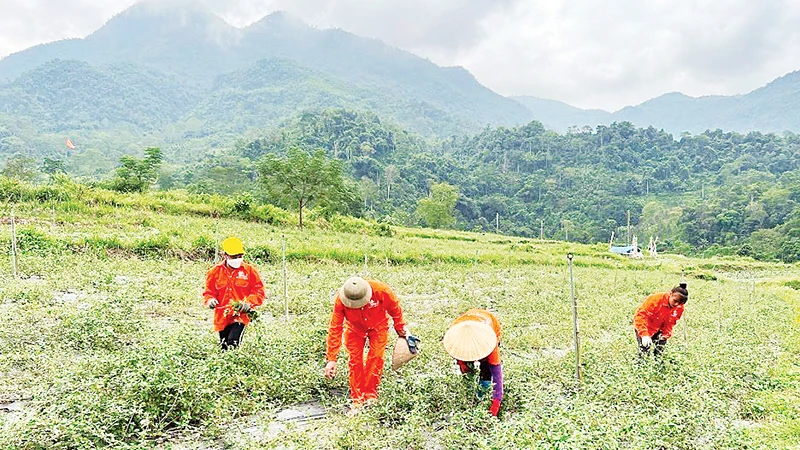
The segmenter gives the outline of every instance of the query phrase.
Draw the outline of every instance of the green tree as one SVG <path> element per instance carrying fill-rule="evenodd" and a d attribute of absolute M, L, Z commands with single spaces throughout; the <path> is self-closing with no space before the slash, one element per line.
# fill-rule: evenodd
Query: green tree
<path fill-rule="evenodd" d="M 3 169 L 0 174 L 10 178 L 28 182 L 33 181 L 37 174 L 36 166 L 36 162 L 34 158 L 28 156 L 17 154 L 7 160 Z"/>
<path fill-rule="evenodd" d="M 160 148 L 155 147 L 151 147 L 144 150 L 145 158 L 138 158 L 126 155 L 120 158 L 121 166 L 117 168 L 115 177 L 111 185 L 112 189 L 122 192 L 144 192 L 148 190 L 153 183 L 155 183 L 158 177 L 158 173 L 163 157 Z"/>
<path fill-rule="evenodd" d="M 49 175 L 53 175 L 61 173 L 66 173 L 66 166 L 63 160 L 59 159 L 54 159 L 45 157 L 41 167 L 41 171 Z"/>
<path fill-rule="evenodd" d="M 420 199 L 417 204 L 416 213 L 420 221 L 426 226 L 434 228 L 449 228 L 453 226 L 455 222 L 455 208 L 459 193 L 457 187 L 444 183 L 436 183 L 431 186 L 431 191 L 429 196 Z"/>
<path fill-rule="evenodd" d="M 393 182 L 397 179 L 399 175 L 399 171 L 396 165 L 390 164 L 385 167 L 384 171 L 384 175 L 387 193 L 386 197 L 387 201 L 391 200 L 391 187 Z"/>
<path fill-rule="evenodd" d="M 322 204 L 328 209 L 343 209 L 348 205 L 351 194 L 351 190 L 345 181 L 342 170 L 342 163 L 338 160 L 327 158 L 324 150 L 317 150 L 312 154 L 295 147 L 287 150 L 286 154 L 281 156 L 272 153 L 264 155 L 258 167 L 261 181 L 271 195 L 275 196 L 283 205 L 294 205 L 298 208 L 299 224 L 303 227 L 303 209 L 316 204 Z"/>

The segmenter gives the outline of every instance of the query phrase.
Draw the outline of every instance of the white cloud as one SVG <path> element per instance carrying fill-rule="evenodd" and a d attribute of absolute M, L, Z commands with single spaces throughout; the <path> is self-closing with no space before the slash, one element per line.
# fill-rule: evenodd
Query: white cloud
<path fill-rule="evenodd" d="M 104 24 L 111 16 L 135 3 L 135 0 L 0 0 L 0 57 L 19 51 L 34 45 L 67 38 L 84 37 Z"/>
<path fill-rule="evenodd" d="M 635 104 L 667 92 L 680 91 L 690 95 L 729 94 L 745 93 L 783 74 L 800 68 L 800 48 L 796 24 L 800 8 L 778 1 L 753 2 L 741 0 L 724 2 L 708 1 L 683 2 L 622 0 L 613 3 L 588 0 L 579 2 L 518 2 L 514 13 L 488 16 L 483 26 L 494 31 L 461 61 L 483 82 L 504 94 L 526 94 L 566 101 L 577 106 L 616 109 L 628 104 Z"/>
<path fill-rule="evenodd" d="M 800 67 L 800 3 L 789 0 L 731 0 L 724 2 L 710 0 L 464 0 L 198 0 L 235 26 L 244 26 L 276 10 L 285 10 L 318 27 L 338 27 L 360 35 L 373 37 L 428 58 L 441 65 L 462 65 L 489 87 L 504 95 L 531 95 L 565 101 L 576 106 L 615 109 L 673 91 L 694 95 L 745 93 Z M 134 0 L 0 0 L 0 56 L 38 43 L 87 35 L 115 14 L 131 4 Z"/>

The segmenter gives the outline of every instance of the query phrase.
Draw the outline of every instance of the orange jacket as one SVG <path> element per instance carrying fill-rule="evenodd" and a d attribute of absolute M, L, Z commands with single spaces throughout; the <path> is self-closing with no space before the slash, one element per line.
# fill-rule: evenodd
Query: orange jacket
<path fill-rule="evenodd" d="M 473 308 L 468 310 L 453 321 L 453 325 L 461 322 L 470 320 L 475 321 L 482 322 L 492 327 L 495 332 L 498 344 L 487 358 L 490 365 L 497 365 L 501 364 L 501 360 L 499 350 L 499 344 L 501 337 L 501 326 L 499 321 L 494 314 L 484 309 Z"/>
<path fill-rule="evenodd" d="M 326 354 L 327 361 L 336 361 L 342 342 L 342 335 L 345 327 L 357 332 L 366 334 L 369 330 L 388 331 L 388 317 L 392 318 L 394 328 L 399 335 L 405 335 L 405 325 L 399 301 L 389 286 L 381 281 L 367 280 L 372 289 L 372 298 L 363 308 L 355 309 L 345 307 L 340 298 L 338 290 L 335 298 L 333 311 L 329 327 L 326 345 L 327 349 Z"/>
<path fill-rule="evenodd" d="M 218 303 L 214 313 L 214 327 L 216 331 L 221 331 L 227 326 L 235 322 L 240 322 L 246 325 L 249 323 L 249 317 L 245 314 L 240 314 L 227 307 L 234 301 L 247 301 L 252 306 L 258 306 L 262 304 L 265 298 L 265 293 L 263 283 L 256 268 L 244 262 L 239 269 L 232 269 L 223 261 L 207 271 L 205 287 L 203 294 L 203 304 L 206 305 L 211 298 L 217 299 Z"/>
<path fill-rule="evenodd" d="M 670 309 L 669 302 L 671 292 L 650 294 L 638 308 L 633 319 L 634 327 L 638 335 L 642 337 L 647 336 L 652 337 L 656 332 L 661 331 L 664 338 L 670 338 L 672 334 L 672 329 L 684 311 L 684 306 L 680 304 Z"/>

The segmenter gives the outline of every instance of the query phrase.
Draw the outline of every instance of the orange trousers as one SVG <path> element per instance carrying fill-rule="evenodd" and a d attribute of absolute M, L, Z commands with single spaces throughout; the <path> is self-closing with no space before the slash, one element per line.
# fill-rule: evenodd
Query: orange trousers
<path fill-rule="evenodd" d="M 384 368 L 384 355 L 388 340 L 388 328 L 381 330 L 372 329 L 365 332 L 356 331 L 348 327 L 344 331 L 344 343 L 349 355 L 349 380 L 352 399 L 357 402 L 377 398 L 377 392 Z M 369 348 L 366 361 L 364 359 L 364 351 L 367 339 L 369 342 Z"/>

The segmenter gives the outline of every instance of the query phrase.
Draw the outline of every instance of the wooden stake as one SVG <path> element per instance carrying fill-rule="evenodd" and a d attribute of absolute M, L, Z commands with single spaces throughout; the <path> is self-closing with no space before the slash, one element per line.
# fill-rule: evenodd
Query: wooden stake
<path fill-rule="evenodd" d="M 285 317 L 287 321 L 289 319 L 288 298 L 287 277 L 286 254 L 286 242 L 285 235 L 282 235 L 282 266 L 283 288 L 283 294 L 285 306 Z"/>
<path fill-rule="evenodd" d="M 688 342 L 688 330 L 687 332 L 688 325 L 688 321 L 687 316 L 685 308 L 684 311 L 682 315 L 683 321 L 683 328 L 684 340 L 687 344 Z M 685 278 L 684 271 L 685 270 L 681 269 L 681 283 L 685 283 Z"/>
<path fill-rule="evenodd" d="M 13 275 L 15 279 L 18 278 L 17 261 L 17 243 L 16 234 L 15 219 L 14 210 L 12 206 L 10 219 L 12 246 L 12 263 Z"/>
<path fill-rule="evenodd" d="M 364 261 L 363 278 L 368 278 L 368 264 L 369 244 L 367 235 L 365 230 L 363 237 L 364 249 L 363 247 L 364 257 Z"/>
<path fill-rule="evenodd" d="M 683 328 L 684 342 L 688 343 L 688 334 L 687 330 L 688 326 L 688 320 L 686 312 L 686 310 L 685 309 L 683 315 L 682 313 L 683 324 Z"/>
<path fill-rule="evenodd" d="M 575 353 L 576 375 L 576 380 L 579 387 L 581 382 L 580 344 L 580 339 L 578 326 L 577 305 L 577 301 L 574 292 L 573 265 L 573 256 L 570 252 L 567 256 L 569 264 L 570 278 L 570 286 L 572 305 L 574 335 Z"/>
<path fill-rule="evenodd" d="M 219 236 L 219 216 L 215 214 L 214 227 L 214 236 L 215 248 L 218 249 L 221 248 L 221 240 Z M 215 255 L 215 262 L 221 255 L 221 253 L 217 250 Z"/>

